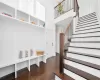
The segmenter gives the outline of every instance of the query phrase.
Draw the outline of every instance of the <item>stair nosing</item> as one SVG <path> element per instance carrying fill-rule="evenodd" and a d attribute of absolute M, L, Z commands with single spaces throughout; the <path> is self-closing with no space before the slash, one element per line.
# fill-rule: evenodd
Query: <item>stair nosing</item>
<path fill-rule="evenodd" d="M 88 62 L 76 59 L 69 57 L 64 57 L 64 59 L 74 62 L 80 64 L 90 67 L 95 69 L 100 70 L 100 65 L 98 65 Z"/>
<path fill-rule="evenodd" d="M 99 18 L 94 18 L 89 20 L 79 21 L 78 20 L 77 25 L 81 23 L 82 25 L 83 23 L 84 22 L 89 23 L 90 22 L 99 20 L 97 19 Z"/>
<path fill-rule="evenodd" d="M 90 16 L 80 19 L 79 22 L 81 22 L 85 20 L 89 20 L 92 19 L 97 18 L 96 14 L 95 16 Z"/>
<path fill-rule="evenodd" d="M 93 31 L 95 32 L 90 32 L 82 33 L 72 34 L 75 35 L 84 34 L 91 33 L 95 33 L 100 32 L 100 31 Z"/>
<path fill-rule="evenodd" d="M 90 30 L 96 29 L 100 28 L 100 27 L 94 27 L 96 28 L 92 28 L 80 30 L 76 30 L 75 32 L 83 31 Z"/>
<path fill-rule="evenodd" d="M 71 66 L 66 64 L 64 64 L 64 68 L 80 76 L 86 79 L 91 80 L 100 80 L 100 78 L 97 77 L 91 74 L 81 70 Z"/>
<path fill-rule="evenodd" d="M 89 21 L 78 22 L 77 27 L 76 25 L 77 28 L 81 26 L 78 26 L 79 24 L 90 23 L 88 22 L 99 21 L 96 19 Z"/>
<path fill-rule="evenodd" d="M 95 23 L 99 22 L 97 21 L 93 22 L 80 25 L 77 25 L 76 29 L 78 29 L 78 27 L 81 28 L 78 26 L 82 26 L 94 23 Z"/>
<path fill-rule="evenodd" d="M 100 43 L 100 40 L 99 42 L 93 41 L 86 41 L 80 43 L 94 43 L 95 44 L 96 43 Z M 72 43 L 79 43 L 81 42 L 76 41 L 72 41 L 71 43 L 70 41 L 70 45 Z"/>
<path fill-rule="evenodd" d="M 61 74 L 57 72 L 54 72 L 54 75 L 58 76 L 60 79 L 65 80 L 64 76 L 65 78 L 66 76 L 69 80 L 70 77 L 70 80 L 74 80 L 74 79 L 66 74 L 65 73 Z"/>
<path fill-rule="evenodd" d="M 79 19 L 79 20 L 82 19 L 89 17 L 95 17 L 97 15 L 95 14 L 89 14 L 91 15 L 83 16 L 80 18 Z"/>
<path fill-rule="evenodd" d="M 70 80 L 76 80 L 66 74 L 64 72 L 64 75 L 69 77 L 70 78 L 72 79 Z M 63 80 L 64 80 L 64 79 L 63 78 Z"/>
<path fill-rule="evenodd" d="M 84 24 L 84 22 L 86 23 L 95 22 L 93 21 L 98 21 L 98 19 L 96 17 L 95 19 L 91 19 L 91 21 L 84 21 L 80 22 L 78 20 L 77 25 L 82 24 Z"/>
<path fill-rule="evenodd" d="M 67 53 L 75 54 L 80 55 L 86 56 L 94 58 L 96 58 L 100 59 L 100 56 L 95 55 L 91 54 L 87 54 L 76 52 L 72 52 L 68 51 Z"/>
<path fill-rule="evenodd" d="M 78 29 L 82 28 L 91 27 L 92 26 L 100 25 L 99 23 L 98 24 L 88 25 L 88 26 L 82 26 L 82 27 L 80 27 Z M 77 29 L 77 28 L 76 29 Z"/>
<path fill-rule="evenodd" d="M 83 16 L 82 17 L 92 14 L 96 14 L 96 12 L 92 12 L 90 13 L 89 13 Z M 81 17 L 80 16 L 80 18 L 81 18 Z"/>
<path fill-rule="evenodd" d="M 82 37 L 71 37 L 71 39 L 78 38 L 87 38 L 96 37 L 100 37 L 100 36 L 86 36 Z"/>
<path fill-rule="evenodd" d="M 97 15 L 95 14 L 90 14 L 85 16 L 79 17 L 79 20 L 82 19 L 89 17 L 93 17 Z"/>
<path fill-rule="evenodd" d="M 88 14 L 81 17 L 79 17 L 79 19 L 86 16 L 94 14 L 92 15 L 96 15 L 96 13 L 94 12 L 89 14 Z"/>
<path fill-rule="evenodd" d="M 100 43 L 100 41 L 71 41 L 71 43 Z"/>
<path fill-rule="evenodd" d="M 90 49 L 100 50 L 100 48 L 96 48 L 84 47 L 72 46 L 67 46 L 70 47 L 79 48 Z"/>
<path fill-rule="evenodd" d="M 79 20 L 78 23 L 88 22 L 98 20 L 96 16 L 95 18 L 85 19 L 83 20 Z"/>

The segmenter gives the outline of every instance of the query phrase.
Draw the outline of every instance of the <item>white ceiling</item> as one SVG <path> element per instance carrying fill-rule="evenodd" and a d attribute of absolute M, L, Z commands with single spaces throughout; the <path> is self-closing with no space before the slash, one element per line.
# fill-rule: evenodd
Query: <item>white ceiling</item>
<path fill-rule="evenodd" d="M 57 3 L 57 1 L 55 0 L 38 0 L 40 3 L 46 7 L 50 6 L 55 7 Z"/>

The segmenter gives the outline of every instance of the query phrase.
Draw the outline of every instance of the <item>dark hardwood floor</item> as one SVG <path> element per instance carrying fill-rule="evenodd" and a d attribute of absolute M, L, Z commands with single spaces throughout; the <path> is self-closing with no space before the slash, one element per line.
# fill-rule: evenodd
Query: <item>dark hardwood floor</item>
<path fill-rule="evenodd" d="M 15 80 L 55 80 L 54 77 L 54 72 L 59 72 L 59 56 L 55 56 L 57 57 L 52 57 L 48 59 L 47 58 L 47 63 L 46 64 L 42 62 L 40 63 L 40 67 L 39 67 L 35 65 L 31 66 L 31 71 L 29 72 L 26 68 L 24 71 L 18 72 L 18 78 L 16 79 L 12 79 Z"/>

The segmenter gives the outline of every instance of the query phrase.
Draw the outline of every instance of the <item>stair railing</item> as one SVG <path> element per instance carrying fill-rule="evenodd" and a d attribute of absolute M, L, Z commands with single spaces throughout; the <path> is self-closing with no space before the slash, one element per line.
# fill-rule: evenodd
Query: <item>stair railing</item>
<path fill-rule="evenodd" d="M 74 0 L 74 12 L 76 12 L 76 16 L 74 17 L 78 16 L 79 18 L 79 8 L 78 1 L 76 0 Z"/>
<path fill-rule="evenodd" d="M 65 33 L 60 33 L 60 66 L 59 64 L 60 68 L 60 73 L 63 74 L 64 73 L 63 68 L 64 70 L 64 63 L 63 65 L 64 61 L 64 57 L 65 45 L 66 45 L 68 51 L 69 41 L 70 43 L 71 39 L 73 33 L 74 19 L 77 17 L 79 17 L 79 6 L 77 0 L 74 0 L 74 12 L 76 12 L 76 14 L 73 18 L 71 22 L 69 24 L 65 30 Z M 67 40 L 67 41 L 66 42 L 66 40 Z M 65 51 L 65 53 L 66 53 L 66 52 Z"/>
<path fill-rule="evenodd" d="M 60 33 L 60 54 L 59 63 L 60 61 L 59 68 L 59 73 L 63 75 L 64 71 L 64 56 L 65 44 L 67 47 L 70 41 L 71 41 L 71 37 L 73 33 L 74 30 L 73 29 L 74 27 L 72 26 L 75 26 L 74 22 L 75 22 L 77 17 L 79 17 L 79 8 L 78 1 L 76 0 L 63 0 L 62 2 L 57 5 L 54 9 L 55 9 L 55 18 L 57 18 L 59 16 L 72 9 L 75 10 L 73 11 L 77 13 L 76 14 L 73 18 L 73 19 L 69 24 L 65 30 L 65 33 Z M 62 10 L 63 7 L 63 12 Z M 66 1 L 66 5 L 65 3 Z M 59 8 L 59 12 L 58 10 Z"/>
<path fill-rule="evenodd" d="M 64 0 L 61 2 L 54 8 L 55 12 L 55 18 L 59 17 L 61 15 L 69 11 L 75 7 L 73 6 L 74 0 Z"/>
<path fill-rule="evenodd" d="M 63 59 L 67 50 L 68 50 L 67 47 L 68 49 L 68 45 L 70 41 L 70 39 L 73 33 L 73 20 L 72 20 L 65 30 L 65 33 L 60 33 L 60 59 L 59 57 L 60 62 L 59 67 L 60 65 L 60 73 L 63 74 L 63 67 L 64 69 L 63 60 L 65 59 Z M 66 50 L 66 51 L 65 52 L 65 50 Z"/>
<path fill-rule="evenodd" d="M 74 12 L 78 12 L 79 8 L 79 6 L 77 0 L 63 0 L 63 1 L 58 4 L 58 5 L 54 7 L 55 13 L 55 18 L 56 18 L 65 13 L 73 9 L 74 9 Z M 79 13 L 76 14 L 79 15 Z"/>

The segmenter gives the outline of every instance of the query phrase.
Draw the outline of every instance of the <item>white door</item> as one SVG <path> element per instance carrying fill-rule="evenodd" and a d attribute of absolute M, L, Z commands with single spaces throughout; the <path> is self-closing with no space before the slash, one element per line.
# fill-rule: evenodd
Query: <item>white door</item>
<path fill-rule="evenodd" d="M 46 30 L 46 50 L 47 58 L 50 57 L 55 56 L 55 31 L 51 30 Z"/>

